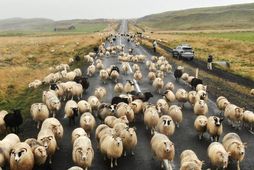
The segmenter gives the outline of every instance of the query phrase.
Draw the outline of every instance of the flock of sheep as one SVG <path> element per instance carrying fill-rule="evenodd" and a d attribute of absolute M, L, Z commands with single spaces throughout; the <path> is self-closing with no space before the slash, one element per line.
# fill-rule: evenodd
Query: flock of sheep
<path fill-rule="evenodd" d="M 110 167 L 117 166 L 117 159 L 127 155 L 127 150 L 133 156 L 138 142 L 138 137 L 136 133 L 135 122 L 138 116 L 143 117 L 144 125 L 150 130 L 152 137 L 150 142 L 152 151 L 163 167 L 163 161 L 167 160 L 171 164 L 175 156 L 175 145 L 170 139 L 181 125 L 184 115 L 184 103 L 189 102 L 193 107 L 193 114 L 196 118 L 193 124 L 201 141 L 203 134 L 207 132 L 211 138 L 211 143 L 207 149 L 208 155 L 212 165 L 219 168 L 226 168 L 230 157 L 238 162 L 238 169 L 240 169 L 239 162 L 244 159 L 246 145 L 236 133 L 227 133 L 220 144 L 219 139 L 223 131 L 223 120 L 226 119 L 234 127 L 240 129 L 242 125 L 247 126 L 251 129 L 254 122 L 254 114 L 235 105 L 222 96 L 217 99 L 217 106 L 223 112 L 221 116 L 216 115 L 208 116 L 208 97 L 207 88 L 201 80 L 184 72 L 184 68 L 180 66 L 173 72 L 177 81 L 182 80 L 191 85 L 193 90 L 188 92 L 184 89 L 175 89 L 173 82 L 165 82 L 165 76 L 172 74 L 172 67 L 164 56 L 158 57 L 154 56 L 150 59 L 143 55 L 124 54 L 124 46 L 110 46 L 106 48 L 104 43 L 99 46 L 98 54 L 92 52 L 84 56 L 83 61 L 88 64 L 86 77 L 78 67 L 71 72 L 68 64 L 62 64 L 50 69 L 53 71 L 41 81 L 37 79 L 29 84 L 29 88 L 37 88 L 43 84 L 49 84 L 49 90 L 42 92 L 42 103 L 35 103 L 31 105 L 31 115 L 39 130 L 37 138 L 28 138 L 22 143 L 17 135 L 10 133 L 0 142 L 0 167 L 10 166 L 10 170 L 18 170 L 23 169 L 32 170 L 35 165 L 45 165 L 47 158 L 51 164 L 51 158 L 59 147 L 59 142 L 65 133 L 62 124 L 56 117 L 60 117 L 59 112 L 62 107 L 64 111 L 64 117 L 69 119 L 70 127 L 78 118 L 80 127 L 73 130 L 71 138 L 73 147 L 72 154 L 73 163 L 84 169 L 90 168 L 93 162 L 95 149 L 99 149 L 102 155 L 111 160 Z M 111 103 L 106 103 L 105 98 L 108 92 L 104 86 L 97 86 L 93 94 L 84 100 L 82 95 L 89 89 L 89 77 L 95 76 L 98 72 L 103 85 L 110 81 L 115 82 L 114 91 L 115 97 L 112 98 Z M 133 71 L 133 79 L 141 85 L 145 77 L 147 77 L 157 93 L 164 95 L 154 103 L 148 102 L 153 95 L 149 92 L 142 93 L 135 90 L 135 83 L 131 80 L 124 82 L 119 81 L 120 76 L 124 76 Z M 184 150 L 180 156 L 181 161 L 180 170 L 201 170 L 203 163 L 192 150 Z M 18 117 L 13 114 L 1 110 L 0 115 L 0 129 L 3 134 L 7 131 L 6 115 L 14 115 L 12 121 Z M 114 65 L 106 68 L 102 61 L 118 55 L 117 61 L 121 62 L 121 67 Z M 144 75 L 138 62 L 145 63 L 148 74 Z M 97 143 L 97 148 L 93 148 L 90 138 L 95 136 Z M 12 127 L 18 127 L 21 123 L 17 123 Z M 78 166 L 71 169 L 79 170 Z M 128 63 L 133 62 L 132 67 Z M 70 59 L 71 63 L 75 61 Z"/>

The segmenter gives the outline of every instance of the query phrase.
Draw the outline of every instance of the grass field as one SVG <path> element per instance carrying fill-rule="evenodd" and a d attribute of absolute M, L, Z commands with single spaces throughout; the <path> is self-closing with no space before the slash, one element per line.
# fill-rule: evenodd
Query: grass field
<path fill-rule="evenodd" d="M 52 36 L 42 36 L 38 37 L 34 36 L 8 37 L 0 37 L 0 110 L 3 109 L 9 110 L 17 107 L 22 109 L 22 113 L 27 117 L 29 114 L 30 105 L 35 102 L 41 102 L 41 95 L 43 90 L 48 88 L 46 85 L 36 90 L 28 89 L 28 84 L 35 79 L 41 79 L 50 73 L 49 67 L 62 63 L 68 63 L 68 59 L 75 56 L 77 53 L 81 53 L 81 57 L 85 54 L 91 51 L 96 44 L 100 43 L 100 37 L 98 33 L 94 34 L 78 35 Z M 82 65 L 82 63 L 72 65 L 72 68 L 77 67 Z"/>
<path fill-rule="evenodd" d="M 233 40 L 237 40 L 247 42 L 254 42 L 254 32 L 225 32 L 221 33 L 204 33 L 199 35 L 204 36 L 206 36 L 215 38 L 219 38 Z"/>

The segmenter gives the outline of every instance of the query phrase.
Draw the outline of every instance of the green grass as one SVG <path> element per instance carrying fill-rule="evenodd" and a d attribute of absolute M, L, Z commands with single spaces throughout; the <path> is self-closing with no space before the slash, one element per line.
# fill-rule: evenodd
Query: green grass
<path fill-rule="evenodd" d="M 241 41 L 254 42 L 254 32 L 227 32 L 223 33 L 205 33 L 200 35 L 207 36 L 217 38 L 222 38 L 232 40 L 237 40 Z"/>

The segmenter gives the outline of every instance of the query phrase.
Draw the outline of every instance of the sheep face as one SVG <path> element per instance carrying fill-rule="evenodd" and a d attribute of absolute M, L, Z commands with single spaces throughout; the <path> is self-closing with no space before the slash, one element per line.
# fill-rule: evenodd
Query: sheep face
<path fill-rule="evenodd" d="M 51 142 L 51 139 L 52 141 L 54 137 L 52 136 L 46 136 L 48 137 L 44 137 L 40 139 L 41 144 L 42 144 L 47 150 Z"/>
<path fill-rule="evenodd" d="M 115 142 L 116 146 L 120 147 L 122 144 L 122 139 L 119 137 L 113 137 Z"/>
<path fill-rule="evenodd" d="M 80 147 L 76 149 L 76 156 L 78 157 L 80 161 L 85 161 L 83 162 L 87 161 L 87 160 L 89 156 L 90 152 L 93 152 L 91 147 L 86 148 L 88 149 L 84 149 Z"/>
<path fill-rule="evenodd" d="M 11 153 L 11 158 L 12 160 L 14 156 L 14 160 L 17 162 L 19 162 L 20 158 L 21 160 L 23 155 L 24 156 L 27 151 L 27 149 L 26 148 L 22 148 L 18 150 L 13 150 Z"/>
<path fill-rule="evenodd" d="M 218 127 L 222 125 L 222 120 L 223 122 L 224 118 L 220 118 L 215 116 L 213 118 L 215 122 L 214 121 L 215 125 L 216 126 Z"/>
<path fill-rule="evenodd" d="M 47 158 L 47 154 L 46 149 L 42 146 L 37 146 L 39 147 L 35 148 L 34 153 L 35 158 L 35 162 L 39 163 L 40 161 L 40 164 L 44 164 L 45 163 Z"/>
<path fill-rule="evenodd" d="M 74 116 L 78 116 L 78 109 L 79 108 L 75 107 L 73 109 L 72 107 L 73 115 Z"/>
<path fill-rule="evenodd" d="M 235 114 L 236 118 L 242 118 L 243 117 L 244 109 L 242 108 L 237 107 L 236 109 L 235 107 Z"/>
<path fill-rule="evenodd" d="M 219 162 L 223 165 L 220 165 L 224 168 L 227 168 L 228 164 L 228 161 L 229 153 L 226 152 L 224 153 L 220 151 L 219 151 L 215 154 L 217 154 L 218 162 Z"/>
<path fill-rule="evenodd" d="M 52 129 L 51 127 L 53 133 L 58 137 L 62 137 L 63 135 L 63 129 L 61 125 L 52 125 Z"/>
<path fill-rule="evenodd" d="M 57 101 L 52 101 L 52 103 L 51 103 L 54 109 L 55 108 L 57 110 L 59 110 L 61 106 L 61 104 L 59 100 L 55 100 Z"/>
<path fill-rule="evenodd" d="M 201 127 L 205 127 L 207 124 L 207 119 L 199 119 L 199 123 Z"/>
<path fill-rule="evenodd" d="M 235 149 L 231 154 L 232 157 L 236 160 L 241 160 L 239 161 L 243 160 L 243 159 L 245 155 L 245 150 L 246 144 L 244 144 L 237 142 L 233 142 L 232 145 L 232 147 L 236 148 Z"/>
<path fill-rule="evenodd" d="M 174 144 L 169 141 L 165 141 L 163 142 L 164 146 L 164 152 L 168 153 L 172 151 L 174 146 Z"/>

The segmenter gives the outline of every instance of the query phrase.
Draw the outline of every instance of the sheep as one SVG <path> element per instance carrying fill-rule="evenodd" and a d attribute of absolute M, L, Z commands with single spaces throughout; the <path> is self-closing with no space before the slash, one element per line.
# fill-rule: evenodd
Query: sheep
<path fill-rule="evenodd" d="M 156 76 L 155 72 L 149 72 L 147 78 L 148 76 L 148 79 L 152 82 L 155 80 Z"/>
<path fill-rule="evenodd" d="M 6 132 L 6 128 L 4 120 L 5 115 L 9 114 L 8 113 L 7 111 L 3 110 L 1 110 L 0 113 L 0 134 L 2 134 Z"/>
<path fill-rule="evenodd" d="M 83 114 L 82 115 L 80 118 L 80 127 L 82 127 L 86 132 L 88 136 L 89 137 L 90 137 L 91 131 L 95 128 L 96 124 L 96 123 L 95 119 L 91 113 L 87 112 Z"/>
<path fill-rule="evenodd" d="M 194 151 L 190 150 L 185 150 L 181 153 L 180 157 L 181 161 L 180 166 L 181 164 L 180 170 L 191 170 L 189 169 L 198 170 L 202 170 L 202 167 L 203 161 L 200 161 Z"/>
<path fill-rule="evenodd" d="M 195 91 L 189 91 L 188 96 L 188 101 L 193 107 L 196 101 L 196 96 L 197 92 Z"/>
<path fill-rule="evenodd" d="M 107 156 L 111 161 L 111 163 L 110 167 L 112 168 L 115 166 L 113 165 L 117 166 L 117 159 L 122 156 L 123 150 L 123 145 L 122 141 L 120 137 L 116 137 L 108 134 L 106 134 L 102 136 L 100 140 L 100 150 L 102 154 Z M 113 160 L 115 159 L 114 165 L 113 164 Z"/>
<path fill-rule="evenodd" d="M 11 132 L 13 127 L 16 134 L 17 133 L 19 132 L 19 127 L 23 122 L 23 120 L 20 109 L 15 109 L 14 108 L 13 113 L 9 113 L 5 115 L 3 119 L 5 123 L 6 129 L 10 128 Z"/>
<path fill-rule="evenodd" d="M 122 70 L 124 74 L 128 74 L 127 73 L 129 70 L 128 63 L 124 62 L 122 64 Z"/>
<path fill-rule="evenodd" d="M 124 91 L 124 87 L 122 83 L 117 83 L 114 87 L 114 91 L 116 94 L 120 94 Z"/>
<path fill-rule="evenodd" d="M 168 114 L 173 120 L 177 128 L 178 126 L 179 128 L 179 125 L 182 121 L 183 119 L 182 108 L 176 105 L 172 105 L 169 107 Z"/>
<path fill-rule="evenodd" d="M 199 84 L 196 86 L 196 91 L 202 90 L 207 91 L 207 85 Z"/>
<path fill-rule="evenodd" d="M 164 116 L 161 116 L 155 128 L 156 131 L 170 137 L 171 136 L 174 134 L 175 130 L 175 125 L 171 117 L 167 115 L 162 115 Z"/>
<path fill-rule="evenodd" d="M 153 152 L 156 157 L 160 162 L 161 160 L 161 168 L 163 168 L 163 160 L 173 161 L 175 154 L 175 149 L 174 144 L 170 141 L 166 135 L 159 133 L 156 132 L 154 136 L 152 138 L 150 144 Z"/>
<path fill-rule="evenodd" d="M 54 138 L 54 133 L 49 129 L 45 128 L 41 128 L 41 129 L 37 136 L 37 140 L 40 144 L 44 146 L 47 152 L 49 158 L 49 162 L 51 165 L 52 161 L 52 156 L 53 156 L 55 152 L 57 147 L 57 143 L 55 137 Z"/>
<path fill-rule="evenodd" d="M 87 76 L 88 76 L 92 77 L 95 73 L 96 72 L 96 68 L 93 64 L 91 65 L 87 68 Z"/>
<path fill-rule="evenodd" d="M 0 146 L 1 150 L 0 155 L 0 168 L 2 168 L 7 164 L 9 163 L 10 156 L 11 150 L 16 144 L 20 142 L 20 140 L 18 136 L 15 134 L 11 133 L 7 135 L 1 140 L 0 141 Z"/>
<path fill-rule="evenodd" d="M 181 77 L 182 80 L 187 81 L 189 76 L 189 74 L 185 73 L 183 73 Z"/>
<path fill-rule="evenodd" d="M 161 89 L 163 89 L 164 85 L 164 83 L 162 79 L 160 78 L 155 78 L 155 81 L 154 79 L 152 86 L 153 84 L 153 86 L 158 92 L 160 95 Z"/>
<path fill-rule="evenodd" d="M 192 79 L 196 78 L 193 76 L 189 76 L 187 82 L 190 84 L 192 80 Z"/>
<path fill-rule="evenodd" d="M 173 91 L 174 89 L 174 84 L 171 82 L 167 82 L 169 83 L 166 83 L 165 87 L 164 85 L 165 90 L 169 90 Z"/>
<path fill-rule="evenodd" d="M 219 138 L 220 136 L 223 132 L 223 126 L 222 124 L 223 118 L 221 118 L 214 116 L 210 116 L 209 118 L 208 116 L 207 125 L 207 131 L 210 135 L 211 141 L 219 141 Z"/>
<path fill-rule="evenodd" d="M 144 114 L 144 122 L 146 126 L 146 129 L 150 128 L 151 130 L 151 134 L 155 134 L 154 133 L 155 128 L 159 121 L 159 114 L 156 108 L 152 106 L 147 106 L 149 107 L 145 109 Z"/>
<path fill-rule="evenodd" d="M 15 144 L 15 145 L 10 153 L 10 169 L 13 170 L 19 170 L 23 169 L 28 170 L 32 170 L 34 166 L 34 157 L 32 151 L 30 147 L 27 143 L 23 142 L 22 142 Z"/>
<path fill-rule="evenodd" d="M 67 73 L 65 77 L 66 77 L 66 80 L 71 81 L 73 81 L 76 76 L 77 76 L 76 73 L 77 72 L 71 71 Z"/>
<path fill-rule="evenodd" d="M 82 72 L 80 68 L 77 68 L 73 70 L 76 74 L 76 76 L 82 76 Z"/>
<path fill-rule="evenodd" d="M 163 97 L 166 101 L 170 103 L 174 102 L 176 98 L 175 99 L 175 94 L 170 90 L 166 90 L 163 95 Z"/>
<path fill-rule="evenodd" d="M 161 78 L 163 81 L 164 77 L 164 73 L 161 71 L 157 71 L 156 73 L 156 77 L 159 78 Z"/>
<path fill-rule="evenodd" d="M 184 108 L 184 103 L 188 101 L 188 94 L 186 90 L 184 89 L 178 89 L 176 92 L 175 97 L 176 95 L 176 100 L 179 102 L 183 103 L 182 105 Z"/>
<path fill-rule="evenodd" d="M 129 93 L 131 95 L 130 100 L 130 102 L 138 99 L 142 101 L 142 102 L 146 102 L 150 100 L 149 99 L 153 97 L 153 94 L 150 92 L 143 92 L 145 93 L 133 91 Z"/>
<path fill-rule="evenodd" d="M 122 102 L 120 103 L 116 106 L 116 115 L 118 118 L 122 116 L 126 115 L 129 122 L 133 122 L 134 120 L 134 116 L 135 118 L 134 112 L 130 106 L 127 104 Z"/>
<path fill-rule="evenodd" d="M 98 113 L 99 117 L 102 121 L 103 120 L 108 116 L 110 116 L 114 115 L 114 109 L 115 111 L 114 105 L 109 104 L 105 103 L 103 103 L 99 106 Z"/>
<path fill-rule="evenodd" d="M 33 82 L 29 83 L 28 88 L 32 88 L 36 89 L 40 86 L 42 85 L 42 81 L 38 80 L 34 80 Z"/>
<path fill-rule="evenodd" d="M 101 124 L 96 128 L 95 132 L 95 136 L 97 137 L 95 137 L 97 141 L 97 145 L 98 143 L 97 147 L 99 148 L 99 144 L 100 138 L 104 136 L 106 134 L 114 135 L 116 134 L 115 129 L 109 127 L 109 126 L 105 124 Z"/>
<path fill-rule="evenodd" d="M 64 112 L 65 110 L 65 116 L 63 117 L 68 118 L 69 118 L 69 123 L 71 126 L 71 120 L 75 126 L 75 117 L 79 116 L 78 115 L 78 104 L 73 100 L 69 100 L 68 102 L 67 100 L 65 107 Z"/>
<path fill-rule="evenodd" d="M 254 96 L 254 89 L 251 89 L 250 91 L 250 95 Z"/>
<path fill-rule="evenodd" d="M 151 63 L 151 65 L 149 67 L 149 72 L 156 72 L 157 70 L 155 63 Z"/>
<path fill-rule="evenodd" d="M 80 127 L 81 128 L 77 128 L 72 131 L 72 136 L 71 143 L 73 144 L 76 139 L 82 136 L 87 136 L 87 134 L 84 129 Z"/>
<path fill-rule="evenodd" d="M 92 112 L 92 110 L 91 106 L 88 102 L 84 100 L 80 100 L 78 103 L 78 109 L 80 114 L 83 114 L 85 112 Z"/>
<path fill-rule="evenodd" d="M 86 170 L 91 167 L 92 162 L 94 158 L 94 151 L 92 147 L 92 144 L 89 138 L 85 136 L 80 136 L 82 137 L 77 138 L 74 142 L 73 146 L 72 155 L 73 162 L 77 165 L 85 169 Z"/>
<path fill-rule="evenodd" d="M 224 111 L 227 105 L 231 103 L 223 96 L 219 96 L 216 101 L 217 107 L 222 111 Z"/>
<path fill-rule="evenodd" d="M 48 84 L 52 82 L 54 82 L 54 75 L 55 74 L 51 73 L 45 77 L 44 78 L 42 81 L 42 84 Z"/>
<path fill-rule="evenodd" d="M 184 67 L 180 66 L 178 66 L 174 72 L 174 76 L 176 79 L 176 81 L 180 80 L 178 79 L 182 77 L 183 73 Z"/>
<path fill-rule="evenodd" d="M 126 124 L 123 125 L 126 125 L 125 128 L 121 129 L 120 128 L 120 132 L 119 137 L 121 137 L 123 143 L 124 155 L 125 157 L 126 155 L 126 151 L 129 150 L 130 150 L 132 155 L 135 155 L 134 150 L 137 144 L 137 136 L 134 128 L 129 128 Z M 117 133 L 117 127 L 119 124 L 123 124 L 124 123 L 117 123 L 114 127 L 115 131 L 116 129 L 116 135 Z"/>
<path fill-rule="evenodd" d="M 204 100 L 206 103 L 208 100 L 208 93 L 207 92 L 203 90 L 199 90 L 198 92 L 197 90 L 195 102 L 199 101 L 200 100 Z"/>
<path fill-rule="evenodd" d="M 152 62 L 157 62 L 158 58 L 157 56 L 152 56 L 151 59 Z"/>
<path fill-rule="evenodd" d="M 241 108 L 233 104 L 228 104 L 225 109 L 224 113 L 225 119 L 226 117 L 228 121 L 232 126 L 233 127 L 240 129 L 240 126 L 243 119 L 243 112 L 246 110 L 243 108 Z"/>
<path fill-rule="evenodd" d="M 84 92 L 85 91 L 89 88 L 89 84 L 90 85 L 87 77 L 76 76 L 74 79 L 75 82 L 81 84 L 83 88 Z"/>
<path fill-rule="evenodd" d="M 103 87 L 97 87 L 94 92 L 94 96 L 95 96 L 100 100 L 98 101 L 102 101 L 102 99 L 106 96 L 107 92 L 105 88 Z"/>
<path fill-rule="evenodd" d="M 107 71 L 105 69 L 101 69 L 103 70 L 100 70 L 100 75 L 99 73 L 101 81 L 103 81 L 104 85 L 105 84 L 107 79 L 108 79 L 109 75 Z"/>
<path fill-rule="evenodd" d="M 87 99 L 89 100 L 87 100 L 91 107 L 93 112 L 96 110 L 98 110 L 99 107 L 101 103 L 100 103 L 99 99 L 95 96 L 91 96 Z"/>
<path fill-rule="evenodd" d="M 98 62 L 97 64 L 96 62 L 96 68 L 97 70 L 101 70 L 104 69 L 104 64 L 102 62 Z"/>
<path fill-rule="evenodd" d="M 203 81 L 200 79 L 195 77 L 195 78 L 192 79 L 190 83 L 190 84 L 192 88 L 192 89 L 196 89 L 198 84 L 203 84 Z"/>
<path fill-rule="evenodd" d="M 196 102 L 195 102 L 194 106 L 193 110 L 194 108 L 194 114 L 197 115 L 206 115 L 208 112 L 208 106 L 204 100 L 200 100 Z"/>
<path fill-rule="evenodd" d="M 135 90 L 134 82 L 130 80 L 125 80 L 127 81 L 125 85 L 124 86 L 124 92 L 127 93 L 128 93 Z"/>
<path fill-rule="evenodd" d="M 61 104 L 60 100 L 55 96 L 51 96 L 53 97 L 48 98 L 45 103 L 46 103 L 47 106 L 49 110 L 53 115 L 54 118 L 56 115 L 56 111 L 60 110 Z"/>
<path fill-rule="evenodd" d="M 115 82 L 116 84 L 119 78 L 119 72 L 118 72 L 115 70 L 113 70 L 110 74 L 110 79 L 113 79 Z"/>
<path fill-rule="evenodd" d="M 26 143 L 31 147 L 33 155 L 34 155 L 34 164 L 39 166 L 45 164 L 47 157 L 47 153 L 46 148 L 39 143 L 35 138 L 28 138 L 30 139 L 26 139 L 25 142 Z"/>
<path fill-rule="evenodd" d="M 123 116 L 122 116 L 118 118 L 114 116 L 107 116 L 104 121 L 104 123 L 108 126 L 112 128 L 116 125 L 114 124 L 121 123 L 129 124 L 129 120 L 128 120 L 126 115 L 125 115 Z"/>
<path fill-rule="evenodd" d="M 69 170 L 82 170 L 84 169 L 77 166 L 74 166 L 68 169 Z"/>
<path fill-rule="evenodd" d="M 31 105 L 30 112 L 33 119 L 33 120 L 37 122 L 37 129 L 39 129 L 40 125 L 40 123 L 44 121 L 45 119 L 49 117 L 49 111 L 46 105 L 42 103 L 35 103 Z"/>
<path fill-rule="evenodd" d="M 142 81 L 143 76 L 142 75 L 141 71 L 139 70 L 138 70 L 134 73 L 133 78 L 137 81 Z"/>
<path fill-rule="evenodd" d="M 249 131 L 253 134 L 252 132 L 252 128 L 254 124 L 254 113 L 252 111 L 246 110 L 245 112 L 244 110 L 243 117 L 243 122 L 246 126 L 246 123 L 249 127 Z"/>
<path fill-rule="evenodd" d="M 164 114 L 168 113 L 169 106 L 166 100 L 164 99 L 158 99 L 156 103 L 156 107 L 158 111 L 159 114 L 162 115 L 160 114 Z"/>
<path fill-rule="evenodd" d="M 57 96 L 56 91 L 52 90 L 48 90 L 50 91 L 43 91 L 42 95 L 42 99 L 43 103 L 46 103 L 46 101 L 52 98 L 57 98 Z"/>
<path fill-rule="evenodd" d="M 226 151 L 222 144 L 218 142 L 214 142 L 210 144 L 207 151 L 208 151 L 208 156 L 210 160 L 212 165 L 217 167 L 219 168 L 223 168 L 223 169 L 227 168 L 228 164 L 228 161 L 229 153 L 227 152 Z"/>
<path fill-rule="evenodd" d="M 84 91 L 82 85 L 78 83 L 74 83 L 72 86 L 67 89 L 67 92 L 71 92 L 70 93 L 72 96 L 72 100 L 74 96 L 78 98 L 76 99 L 80 100 L 82 97 Z"/>
<path fill-rule="evenodd" d="M 133 64 L 132 69 L 133 67 L 133 72 L 135 72 L 139 70 L 140 70 L 140 68 L 138 64 Z"/>
<path fill-rule="evenodd" d="M 207 117 L 203 115 L 199 115 L 199 117 L 198 115 L 194 122 L 194 126 L 196 131 L 197 131 L 199 139 L 200 141 L 203 137 L 203 134 L 206 132 L 207 128 L 207 121 L 208 121 Z"/>
<path fill-rule="evenodd" d="M 141 112 L 142 112 L 143 106 L 143 101 L 139 99 L 136 99 L 130 103 L 130 105 L 132 109 L 133 110 L 135 115 L 136 115 Z"/>

